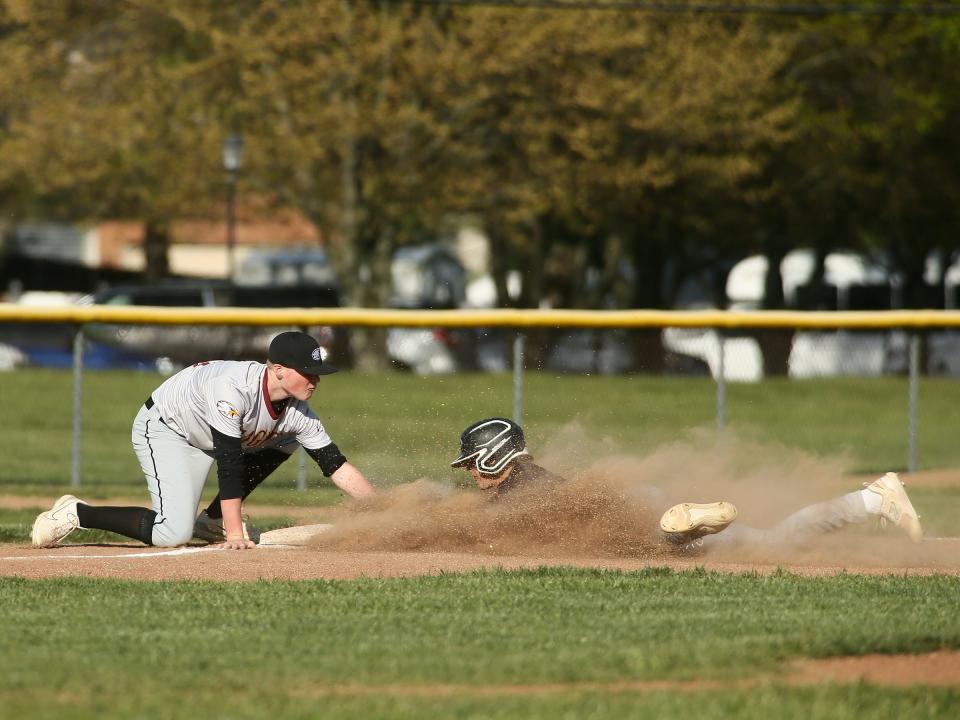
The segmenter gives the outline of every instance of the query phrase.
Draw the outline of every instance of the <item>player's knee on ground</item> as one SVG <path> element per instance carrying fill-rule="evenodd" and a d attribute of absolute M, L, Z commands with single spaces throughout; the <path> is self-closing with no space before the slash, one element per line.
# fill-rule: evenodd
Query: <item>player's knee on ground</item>
<path fill-rule="evenodd" d="M 193 537 L 194 520 L 191 516 L 188 521 L 179 518 L 163 517 L 158 516 L 157 521 L 153 528 L 152 539 L 152 545 L 158 547 L 172 547 L 186 544 Z"/>

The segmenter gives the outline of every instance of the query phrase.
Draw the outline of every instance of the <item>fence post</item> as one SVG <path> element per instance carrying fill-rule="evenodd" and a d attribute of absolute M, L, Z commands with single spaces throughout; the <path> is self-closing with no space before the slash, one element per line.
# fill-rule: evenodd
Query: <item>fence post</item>
<path fill-rule="evenodd" d="M 296 490 L 305 490 L 307 486 L 306 477 L 306 452 L 302 446 L 299 447 L 297 452 L 298 458 L 298 469 L 296 483 Z"/>
<path fill-rule="evenodd" d="M 302 446 L 298 446 L 297 452 L 298 460 L 298 466 L 296 482 L 296 490 L 304 490 L 307 488 L 306 467 L 306 451 Z M 300 331 L 304 333 L 308 333 L 308 328 L 305 326 L 300 326 Z"/>
<path fill-rule="evenodd" d="M 918 417 L 919 389 L 920 351 L 920 337 L 918 331 L 913 331 L 910 336 L 909 351 L 909 385 L 908 394 L 909 398 L 908 419 L 908 451 L 907 468 L 908 472 L 915 472 L 918 467 Z"/>
<path fill-rule="evenodd" d="M 73 403 L 72 440 L 71 487 L 78 488 L 81 484 L 81 450 L 82 428 L 82 410 L 83 400 L 82 395 L 84 340 L 83 325 L 79 325 L 74 338 L 73 349 Z"/>
<path fill-rule="evenodd" d="M 522 331 L 517 331 L 514 336 L 513 349 L 513 419 L 518 425 L 522 425 L 522 407 L 523 385 L 522 375 L 524 363 L 524 346 L 525 336 Z"/>
<path fill-rule="evenodd" d="M 725 333 L 723 329 L 718 329 L 717 334 L 719 350 L 719 357 L 717 377 L 717 390 L 716 423 L 718 432 L 722 432 L 725 426 L 726 398 L 725 359 Z"/>

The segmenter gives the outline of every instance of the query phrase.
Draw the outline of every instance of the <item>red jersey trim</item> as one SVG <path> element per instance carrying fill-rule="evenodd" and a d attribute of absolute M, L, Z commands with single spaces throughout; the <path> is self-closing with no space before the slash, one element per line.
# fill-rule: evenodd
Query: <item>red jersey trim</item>
<path fill-rule="evenodd" d="M 277 420 L 280 416 L 281 413 L 276 412 L 272 402 L 269 397 L 268 390 L 267 371 L 266 367 L 263 374 L 262 389 L 262 398 L 270 416 L 273 420 Z"/>

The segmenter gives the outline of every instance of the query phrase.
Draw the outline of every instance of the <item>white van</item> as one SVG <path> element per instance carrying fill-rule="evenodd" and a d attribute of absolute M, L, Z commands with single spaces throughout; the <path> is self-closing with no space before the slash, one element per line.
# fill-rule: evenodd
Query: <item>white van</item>
<path fill-rule="evenodd" d="M 884 310 L 900 306 L 900 279 L 880 261 L 852 252 L 832 252 L 825 257 L 823 290 L 815 300 L 803 295 L 812 292 L 810 284 L 815 264 L 814 250 L 798 249 L 786 254 L 780 265 L 786 307 L 809 306 L 822 310 Z M 839 331 L 798 331 L 794 336 L 788 363 L 788 375 L 793 378 L 845 376 L 872 376 L 904 372 L 907 367 L 908 334 L 898 331 Z M 756 254 L 737 263 L 728 275 L 726 291 L 730 310 L 755 310 L 761 308 L 768 265 L 766 257 Z M 754 382 L 762 379 L 764 373 L 762 352 L 756 340 L 750 337 L 728 335 L 724 347 L 724 374 L 728 381 Z M 715 378 L 720 373 L 720 341 L 715 330 L 670 328 L 664 331 L 664 343 L 668 349 L 700 358 L 706 362 Z M 930 336 L 928 372 L 960 374 L 960 333 L 945 331 Z M 960 266 L 952 266 L 946 274 L 948 292 L 943 305 L 949 308 L 955 304 L 955 290 L 960 281 Z M 926 280 L 931 283 L 939 274 L 935 259 L 929 259 Z"/>

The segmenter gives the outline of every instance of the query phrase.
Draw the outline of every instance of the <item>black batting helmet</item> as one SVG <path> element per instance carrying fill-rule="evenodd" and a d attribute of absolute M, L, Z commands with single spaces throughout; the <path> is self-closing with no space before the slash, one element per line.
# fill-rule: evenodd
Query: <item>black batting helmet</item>
<path fill-rule="evenodd" d="M 522 428 L 517 424 L 505 418 L 489 418 L 473 423 L 461 433 L 461 443 L 460 456 L 450 464 L 454 467 L 474 464 L 482 476 L 493 477 L 499 475 L 513 460 L 520 456 L 529 455 Z"/>

